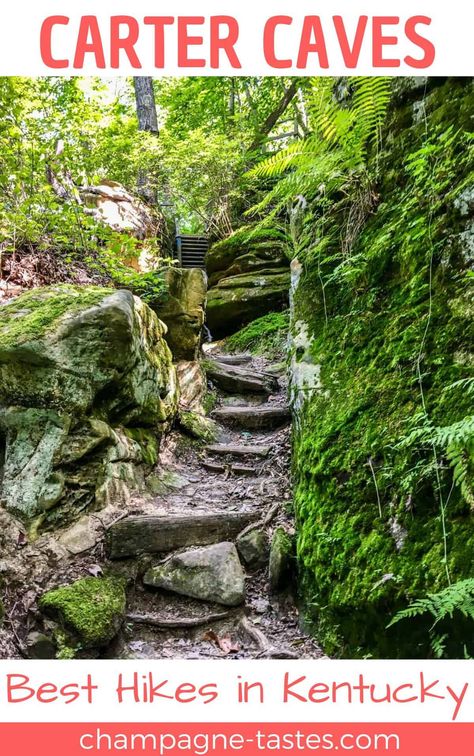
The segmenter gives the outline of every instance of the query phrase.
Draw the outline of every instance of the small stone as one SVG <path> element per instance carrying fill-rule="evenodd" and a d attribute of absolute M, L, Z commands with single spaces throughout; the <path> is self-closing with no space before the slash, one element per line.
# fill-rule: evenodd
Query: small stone
<path fill-rule="evenodd" d="M 26 644 L 28 657 L 32 659 L 54 659 L 56 656 L 56 646 L 52 639 L 40 632 L 32 632 L 27 635 Z"/>
<path fill-rule="evenodd" d="M 283 527 L 278 527 L 275 531 L 272 540 L 270 552 L 269 571 L 269 578 L 270 586 L 273 591 L 278 591 L 285 587 L 289 582 L 291 575 L 291 565 L 293 557 L 294 547 L 292 539 Z"/>
<path fill-rule="evenodd" d="M 245 592 L 244 574 L 234 543 L 224 542 L 209 547 L 188 551 L 174 555 L 164 563 L 149 570 L 144 577 L 144 584 L 157 588 L 162 588 L 180 594 L 206 601 L 214 602 L 229 606 L 236 606 L 244 602 Z"/>
<path fill-rule="evenodd" d="M 75 555 L 83 553 L 91 549 L 101 540 L 102 530 L 98 519 L 85 515 L 73 525 L 64 532 L 59 539 L 59 542 L 71 553 Z"/>
<path fill-rule="evenodd" d="M 268 560 L 269 547 L 267 535 L 262 529 L 253 529 L 239 536 L 236 543 L 238 553 L 245 565 L 254 568 L 262 567 Z"/>

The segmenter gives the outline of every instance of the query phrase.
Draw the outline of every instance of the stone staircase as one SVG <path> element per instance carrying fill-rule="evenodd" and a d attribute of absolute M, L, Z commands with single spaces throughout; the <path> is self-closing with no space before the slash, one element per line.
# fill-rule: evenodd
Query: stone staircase
<path fill-rule="evenodd" d="M 219 439 L 203 448 L 195 459 L 196 473 L 201 475 L 217 496 L 205 509 L 199 504 L 197 494 L 178 509 L 179 495 L 161 496 L 160 506 L 167 509 L 158 513 L 127 517 L 113 524 L 108 533 L 108 553 L 111 560 L 144 559 L 147 565 L 137 606 L 129 611 L 128 618 L 134 639 L 128 647 L 136 648 L 141 643 L 154 650 L 144 653 L 148 657 L 157 654 L 179 656 L 183 643 L 187 649 L 185 658 L 201 658 L 210 645 L 217 646 L 217 656 L 298 658 L 301 654 L 291 646 L 290 638 L 299 636 L 296 611 L 287 591 L 291 576 L 291 528 L 280 497 L 275 500 L 257 492 L 271 486 L 282 436 L 286 434 L 291 418 L 277 378 L 261 367 L 257 369 L 250 355 L 219 355 L 205 363 L 208 378 L 219 392 L 220 405 L 210 414 L 219 429 Z M 305 637 L 304 655 L 319 656 L 319 650 Z M 290 604 L 281 615 L 279 607 L 282 594 Z M 241 498 L 235 503 L 235 489 L 243 485 Z M 293 626 L 293 636 L 285 630 L 285 621 Z M 209 626 L 203 637 L 202 626 Z"/>

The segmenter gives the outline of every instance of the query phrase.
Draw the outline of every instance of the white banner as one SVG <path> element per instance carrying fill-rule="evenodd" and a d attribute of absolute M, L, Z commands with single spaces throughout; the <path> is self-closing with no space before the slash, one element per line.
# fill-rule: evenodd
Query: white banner
<path fill-rule="evenodd" d="M 0 722 L 203 722 L 440 722 L 474 722 L 474 661 L 329 661 L 199 661 L 156 660 L 152 661 L 8 661 L 0 662 Z"/>
<path fill-rule="evenodd" d="M 327 0 L 323 3 L 295 0 L 261 0 L 255 3 L 227 0 L 132 0 L 17 0 L 4 3 L 1 11 L 0 38 L 0 75 L 151 75 L 155 76 L 222 75 L 343 75 L 347 73 L 365 75 L 440 75 L 465 76 L 474 74 L 472 35 L 474 16 L 473 4 L 460 0 L 365 0 L 359 4 L 351 0 Z"/>

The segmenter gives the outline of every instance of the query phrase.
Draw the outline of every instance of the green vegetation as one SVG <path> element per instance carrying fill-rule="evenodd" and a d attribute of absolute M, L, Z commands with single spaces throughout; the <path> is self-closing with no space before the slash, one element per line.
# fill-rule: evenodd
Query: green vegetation
<path fill-rule="evenodd" d="M 329 654 L 344 656 L 449 657 L 474 654 L 471 580 L 474 573 L 474 414 L 472 269 L 474 192 L 472 123 L 473 85 L 469 79 L 427 80 L 354 77 L 307 79 L 200 77 L 154 81 L 160 133 L 139 131 L 131 81 L 122 81 L 115 92 L 97 79 L 0 79 L 0 197 L 0 281 L 35 287 L 37 269 L 56 287 L 58 280 L 102 285 L 97 287 L 57 286 L 50 302 L 34 291 L 0 309 L 0 348 L 23 343 L 45 333 L 58 318 L 99 300 L 115 286 L 128 288 L 155 306 L 164 293 L 162 268 L 168 264 L 174 216 L 183 232 L 208 233 L 211 240 L 207 324 L 217 338 L 249 322 L 225 341 L 227 351 L 256 353 L 275 360 L 287 354 L 292 373 L 291 396 L 296 417 L 293 436 L 293 474 L 300 594 L 306 621 Z M 122 613 L 123 587 L 115 593 L 107 580 L 86 580 L 48 594 L 41 601 L 91 646 L 107 639 L 106 622 Z M 145 186 L 157 231 L 139 238 L 105 226 L 91 216 L 80 192 L 109 178 L 136 196 Z M 210 426 L 198 416 L 182 412 L 179 421 L 190 435 L 210 439 Z M 134 433 L 147 463 L 157 462 L 157 444 L 141 430 Z M 275 312 L 285 304 L 292 260 L 292 312 Z M 150 255 L 152 271 L 138 272 L 137 259 L 145 252 Z M 18 272 L 24 258 L 34 257 L 28 276 Z M 217 398 L 211 392 L 204 401 L 208 411 Z"/>
<path fill-rule="evenodd" d="M 88 287 L 87 290 L 81 287 L 64 284 L 53 287 L 36 289 L 23 294 L 21 299 L 15 299 L 7 304 L 0 312 L 0 349 L 33 341 L 45 334 L 62 316 L 69 315 L 97 304 L 107 296 L 112 295 L 113 290 L 102 287 Z"/>
<path fill-rule="evenodd" d="M 390 623 L 389 627 L 403 620 L 423 617 L 426 621 L 426 632 L 430 639 L 431 648 L 435 657 L 440 658 L 445 654 L 447 640 L 452 644 L 454 636 L 461 645 L 457 650 L 457 656 L 466 656 L 466 646 L 462 639 L 464 633 L 469 632 L 470 623 L 463 620 L 474 620 L 474 578 L 468 578 L 449 586 L 436 594 L 430 594 L 425 598 L 415 600 L 407 609 L 400 611 Z M 447 632 L 442 632 L 444 626 Z"/>
<path fill-rule="evenodd" d="M 192 411 L 186 410 L 181 410 L 179 413 L 179 424 L 189 435 L 205 443 L 211 443 L 215 441 L 217 436 L 217 427 L 214 421 L 202 415 Z"/>
<path fill-rule="evenodd" d="M 472 317 L 466 261 L 465 217 L 461 211 L 466 188 L 471 185 L 472 144 L 468 133 L 462 131 L 473 96 L 468 86 L 448 84 L 433 91 L 426 102 L 429 127 L 423 122 L 411 126 L 411 103 L 395 113 L 386 128 L 386 146 L 367 164 L 378 205 L 365 215 L 345 254 L 334 231 L 349 228 L 345 219 L 354 215 L 354 197 L 326 205 L 323 218 L 310 211 L 306 228 L 321 233 L 316 244 L 305 248 L 304 275 L 296 297 L 296 317 L 310 328 L 305 359 L 321 366 L 321 388 L 304 403 L 294 444 L 295 506 L 299 525 L 298 550 L 301 569 L 301 589 L 317 636 L 331 655 L 426 656 L 432 652 L 426 628 L 417 622 L 403 635 L 398 626 L 385 629 L 394 613 L 409 602 L 474 574 L 474 536 L 472 514 L 472 397 L 465 388 L 472 375 Z M 443 648 L 447 656 L 459 654 L 459 636 L 446 637 Z M 445 124 L 446 108 L 457 112 L 458 131 Z M 470 648 L 472 629 L 463 628 L 465 643 Z"/>
<path fill-rule="evenodd" d="M 73 633 L 77 637 L 84 648 L 91 647 L 99 647 L 110 641 L 117 633 L 125 611 L 125 597 L 124 580 L 116 578 L 101 578 L 87 577 L 67 586 L 55 589 L 43 595 L 40 601 L 40 607 L 46 612 L 60 619 L 64 624 L 65 628 Z"/>
<path fill-rule="evenodd" d="M 284 354 L 288 337 L 289 323 L 289 311 L 283 312 L 272 312 L 255 320 L 239 331 L 226 339 L 225 344 L 226 350 L 230 352 L 242 352 L 249 351 L 253 354 L 261 354 L 270 359 L 276 359 Z"/>

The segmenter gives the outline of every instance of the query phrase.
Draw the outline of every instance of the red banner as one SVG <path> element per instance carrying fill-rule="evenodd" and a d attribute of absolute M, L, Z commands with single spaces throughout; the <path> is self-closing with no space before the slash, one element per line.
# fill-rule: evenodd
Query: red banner
<path fill-rule="evenodd" d="M 260 753 L 297 753 L 303 756 L 334 751 L 371 754 L 396 753 L 402 756 L 446 756 L 450 754 L 457 756 L 471 756 L 474 752 L 474 723 L 447 724 L 407 723 L 371 723 L 259 724 L 251 723 L 235 724 L 155 723 L 143 724 L 71 723 L 11 724 L 0 724 L 0 751 L 3 756 L 16 756 L 26 754 L 33 756 L 81 756 L 104 753 L 141 753 L 174 756 L 189 754 L 193 756 L 227 756 L 234 753 L 244 756 L 255 756 Z"/>

